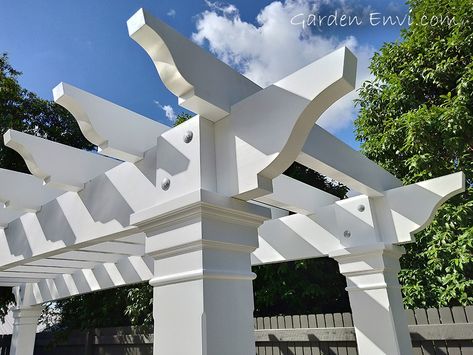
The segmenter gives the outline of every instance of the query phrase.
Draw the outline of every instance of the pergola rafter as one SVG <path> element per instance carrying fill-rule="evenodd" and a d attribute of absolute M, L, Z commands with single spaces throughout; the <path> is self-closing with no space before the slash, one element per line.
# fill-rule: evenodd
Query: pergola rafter
<path fill-rule="evenodd" d="M 170 128 L 67 84 L 60 84 L 53 90 L 55 100 L 73 114 L 86 138 L 98 147 L 98 153 L 80 150 L 11 130 L 5 134 L 5 144 L 20 153 L 33 175 L 0 170 L 0 253 L 0 286 L 13 286 L 18 305 L 11 354 L 31 355 L 34 342 L 34 328 L 42 303 L 89 292 L 146 281 L 154 287 L 155 354 L 254 354 L 252 280 L 251 266 L 325 256 L 335 258 L 347 280 L 359 350 L 363 354 L 409 354 L 411 349 L 397 276 L 402 245 L 413 241 L 413 234 L 426 226 L 442 202 L 465 189 L 463 173 L 458 173 L 403 187 L 398 179 L 315 124 L 320 115 L 336 101 L 355 88 L 356 58 L 348 49 L 342 48 L 263 89 L 141 9 L 128 22 L 129 35 L 147 51 L 166 87 L 178 98 L 180 104 L 197 114 L 177 127 Z M 281 174 L 296 161 L 347 185 L 362 194 L 343 200 Z M 175 343 L 175 335 L 186 334 L 188 341 Z"/>

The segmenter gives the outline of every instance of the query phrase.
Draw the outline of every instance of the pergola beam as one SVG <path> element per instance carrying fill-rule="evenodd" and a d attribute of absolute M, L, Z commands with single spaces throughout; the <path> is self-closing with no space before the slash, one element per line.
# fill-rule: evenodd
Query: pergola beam
<path fill-rule="evenodd" d="M 76 119 L 83 134 L 89 141 L 97 146 L 101 154 L 125 161 L 136 162 L 142 159 L 146 151 L 154 147 L 157 139 L 163 132 L 167 131 L 169 127 L 91 94 L 66 83 L 61 83 L 53 89 L 54 101 L 67 109 Z"/>
<path fill-rule="evenodd" d="M 161 21 L 151 16 L 141 8 L 127 22 L 129 35 L 134 40 L 146 51 L 151 58 L 163 83 L 179 100 L 179 105 L 212 121 L 217 121 L 230 113 L 232 105 L 262 89 L 260 87 L 219 60 L 189 40 Z"/>
<path fill-rule="evenodd" d="M 285 175 L 281 175 L 272 180 L 272 193 L 257 198 L 254 200 L 265 204 L 289 211 L 306 215 L 313 213 L 320 207 L 329 205 L 339 200 L 339 198 L 326 192 L 311 186 Z"/>
<path fill-rule="evenodd" d="M 130 163 L 123 163 L 88 182 L 80 193 L 71 192 L 63 193 L 55 199 L 43 205 L 39 212 L 33 213 L 20 214 L 19 218 L 10 222 L 7 229 L 0 229 L 0 270 L 19 265 L 46 257 L 51 257 L 67 251 L 90 247 L 94 250 L 94 245 L 116 239 L 130 237 L 133 244 L 122 243 L 108 244 L 112 253 L 114 245 L 119 253 L 143 255 L 143 236 L 133 236 L 140 232 L 135 227 L 129 226 L 129 216 L 133 211 L 138 211 L 156 203 L 158 197 L 156 188 L 141 172 L 136 166 Z M 9 211 L 4 209 L 0 211 L 0 218 L 4 217 L 4 213 Z M 106 199 L 109 203 L 107 208 L 103 208 L 103 203 Z"/>
<path fill-rule="evenodd" d="M 357 58 L 345 47 L 339 49 L 284 78 L 278 82 L 248 97 L 232 107 L 231 114 L 216 123 L 215 130 L 217 169 L 220 193 L 245 200 L 255 199 L 272 193 L 271 181 L 284 172 L 296 159 L 312 127 L 325 110 L 355 87 L 356 69 Z M 318 80 L 305 80 L 296 85 L 300 78 L 314 78 Z"/>
<path fill-rule="evenodd" d="M 13 130 L 8 130 L 4 136 L 4 142 L 7 147 L 11 148 L 20 154 L 25 161 L 31 173 L 43 181 L 44 183 L 63 190 L 76 192 L 82 190 L 85 183 L 118 165 L 121 162 L 100 155 L 61 144 L 37 137 Z"/>
<path fill-rule="evenodd" d="M 5 169 L 0 169 L 0 200 L 3 204 L 5 208 L 23 212 L 36 212 L 40 210 L 43 205 L 61 195 L 63 191 L 44 186 L 41 180 L 34 176 L 18 172 Z"/>
<path fill-rule="evenodd" d="M 382 196 L 385 191 L 393 188 L 402 186 L 402 182 L 391 174 L 361 154 L 342 142 L 319 126 L 314 125 L 301 151 L 297 157 L 296 161 L 310 168 L 343 184 L 360 193 L 371 197 Z"/>
<path fill-rule="evenodd" d="M 98 264 L 92 268 L 78 270 L 72 273 L 59 275 L 52 278 L 42 280 L 34 284 L 32 288 L 32 296 L 38 304 L 85 293 L 126 285 L 147 281 L 153 276 L 154 261 L 148 257 L 130 256 L 128 257 L 122 257 L 115 262 L 111 262 Z"/>

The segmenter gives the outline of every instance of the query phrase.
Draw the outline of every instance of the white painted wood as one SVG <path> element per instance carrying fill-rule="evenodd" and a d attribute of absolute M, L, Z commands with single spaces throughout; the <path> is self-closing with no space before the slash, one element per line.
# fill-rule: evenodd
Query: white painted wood
<path fill-rule="evenodd" d="M 19 218 L 24 212 L 24 211 L 9 209 L 2 207 L 4 208 L 0 208 L 0 239 L 3 232 L 4 234 L 3 230 L 8 227 L 8 225 L 10 222 L 15 220 Z"/>
<path fill-rule="evenodd" d="M 415 241 L 414 234 L 428 226 L 433 219 L 438 208 L 447 200 L 453 196 L 465 191 L 465 175 L 461 172 L 448 175 L 401 187 L 389 190 L 385 192 L 385 199 L 375 200 L 375 207 L 377 211 L 377 219 L 386 242 L 399 243 L 405 243 Z"/>
<path fill-rule="evenodd" d="M 133 223 L 141 228 L 147 235 L 146 250 L 155 260 L 155 273 L 150 283 L 154 288 L 154 329 L 155 335 L 154 354 L 199 354 L 203 355 L 218 354 L 255 354 L 253 326 L 253 305 L 252 282 L 255 276 L 251 271 L 250 254 L 257 246 L 257 227 L 270 215 L 264 208 L 206 191 L 201 190 L 155 207 L 132 216 Z M 176 343 L 173 335 L 179 332 L 186 335 L 186 341 Z"/>
<path fill-rule="evenodd" d="M 30 272 L 21 272 L 7 271 L 4 271 L 0 272 L 0 278 L 16 278 L 20 279 L 22 278 L 33 279 L 37 279 L 38 281 L 42 279 L 48 278 L 52 278 L 56 276 L 56 274 L 54 273 L 36 272 L 38 273 Z"/>
<path fill-rule="evenodd" d="M 286 175 L 281 175 L 272 180 L 272 193 L 254 199 L 265 204 L 287 210 L 296 213 L 304 214 L 305 215 L 313 213 L 319 208 L 336 202 L 339 198 L 335 196 L 306 184 L 298 181 Z"/>
<path fill-rule="evenodd" d="M 252 265 L 282 262 L 327 256 L 330 251 L 340 249 L 340 240 L 337 236 L 330 233 L 308 216 L 297 214 L 267 221 L 258 229 L 259 237 L 259 248 L 254 251 L 252 255 Z"/>
<path fill-rule="evenodd" d="M 13 149 L 19 153 L 25 161 L 31 173 L 44 181 L 44 183 L 60 189 L 71 191 L 79 191 L 83 188 L 85 183 L 119 164 L 121 162 L 94 153 L 81 150 L 37 137 L 13 130 L 8 130 L 4 136 L 4 142 L 6 146 Z"/>
<path fill-rule="evenodd" d="M 223 194 L 247 200 L 256 198 L 272 192 L 271 181 L 285 171 L 296 159 L 312 127 L 323 112 L 335 102 L 353 89 L 355 84 L 356 58 L 347 48 L 341 48 L 292 74 L 278 82 L 260 91 L 232 106 L 230 115 L 216 123 L 215 132 L 218 185 L 218 191 Z M 300 91 L 293 84 L 299 77 L 314 78 L 300 83 Z"/>
<path fill-rule="evenodd" d="M 121 256 L 116 263 L 109 262 L 101 264 L 97 264 L 90 268 L 86 268 L 75 271 L 69 274 L 60 274 L 51 279 L 39 280 L 30 291 L 29 297 L 34 298 L 34 302 L 41 303 L 52 301 L 82 293 L 86 293 L 98 290 L 103 290 L 114 287 L 146 281 L 152 278 L 154 267 L 154 262 L 151 258 L 147 257 L 132 256 L 126 257 Z"/>
<path fill-rule="evenodd" d="M 72 273 L 76 271 L 78 268 L 70 268 L 55 266 L 45 266 L 25 265 L 20 265 L 22 266 L 18 266 L 8 269 L 7 272 L 17 272 L 36 273 L 57 274 Z"/>
<path fill-rule="evenodd" d="M 93 268 L 96 264 L 95 262 L 85 261 L 81 261 L 62 259 L 57 258 L 53 259 L 43 258 L 36 261 L 33 261 L 24 265 L 27 266 L 29 265 L 34 266 L 44 266 L 64 268 L 85 269 L 89 268 Z"/>
<path fill-rule="evenodd" d="M 151 16 L 141 9 L 127 21 L 129 36 L 138 43 L 150 56 L 164 85 L 175 95 L 179 98 L 179 105 L 212 121 L 216 121 L 228 115 L 232 105 L 260 90 L 260 87 L 222 62 L 217 59 L 191 41 L 185 38 L 163 22 Z"/>
<path fill-rule="evenodd" d="M 0 270 L 25 263 L 30 261 L 30 258 L 48 257 L 52 255 L 61 253 L 65 248 L 76 249 L 109 240 L 135 234 L 139 231 L 135 228 L 121 225 L 116 219 L 98 221 L 94 220 L 95 215 L 91 215 L 90 211 L 97 198 L 100 199 L 100 195 L 95 195 L 94 199 L 85 204 L 83 199 L 75 192 L 67 192 L 45 206 L 37 213 L 25 213 L 18 219 L 9 224 L 8 229 L 0 230 Z M 119 205 L 115 204 L 112 209 L 118 214 L 120 212 Z"/>
<path fill-rule="evenodd" d="M 16 210 L 22 212 L 36 212 L 40 210 L 43 205 L 61 195 L 63 191 L 44 186 L 41 180 L 34 176 L 5 169 L 0 169 L 0 201 L 4 204 L 4 208 Z"/>
<path fill-rule="evenodd" d="M 137 244 L 123 243 L 111 241 L 110 242 L 106 242 L 82 248 L 81 250 L 86 251 L 91 251 L 104 252 L 116 254 L 141 256 L 145 254 L 145 249 L 144 244 Z"/>
<path fill-rule="evenodd" d="M 320 173 L 346 185 L 352 189 L 365 195 L 374 197 L 378 196 L 382 196 L 384 191 L 390 189 L 402 186 L 402 182 L 374 163 L 357 151 L 356 151 L 317 125 L 314 125 L 302 148 L 296 160 L 300 163 Z"/>
<path fill-rule="evenodd" d="M 84 189 L 79 193 L 70 192 L 64 193 L 52 201 L 43 206 L 38 213 L 28 213 L 20 215 L 18 219 L 11 222 L 8 229 L 0 229 L 0 270 L 29 261 L 29 258 L 45 257 L 60 253 L 62 248 L 76 249 L 109 240 L 133 235 L 139 232 L 136 228 L 129 227 L 129 215 L 133 212 L 155 204 L 158 197 L 156 188 L 140 171 L 136 166 L 130 163 L 123 163 L 86 184 Z M 5 218 L 5 212 L 10 210 L 0 209 L 0 218 Z M 135 247 L 131 246 L 130 250 L 139 251 Z"/>
<path fill-rule="evenodd" d="M 21 279 L 17 278 L 7 277 L 5 278 L 0 278 L 0 284 L 4 287 L 11 287 L 23 285 L 26 283 L 36 283 L 41 280 L 34 278 L 23 278 Z"/>
<path fill-rule="evenodd" d="M 408 355 L 412 353 L 412 345 L 407 323 L 407 317 L 403 306 L 403 302 L 397 275 L 400 270 L 399 259 L 404 251 L 402 247 L 392 246 L 379 243 L 365 247 L 349 248 L 337 252 L 330 255 L 339 263 L 341 273 L 347 278 L 347 289 L 353 316 L 357 342 L 358 354 Z"/>
<path fill-rule="evenodd" d="M 10 355 L 32 355 L 34 348 L 36 334 L 37 324 L 42 311 L 42 305 L 22 308 L 20 307 L 13 309 L 13 319 L 14 317 L 12 340 L 11 342 Z"/>
<path fill-rule="evenodd" d="M 117 241 L 129 243 L 134 244 L 143 244 L 144 246 L 146 235 L 143 233 L 140 233 L 133 235 L 117 239 Z"/>
<path fill-rule="evenodd" d="M 99 263 L 110 262 L 116 262 L 123 256 L 118 254 L 98 252 L 86 251 L 71 251 L 65 253 L 59 254 L 51 257 L 51 259 L 62 259 L 71 260 L 86 261 L 90 261 Z"/>
<path fill-rule="evenodd" d="M 134 162 L 142 159 L 145 152 L 155 146 L 157 138 L 164 132 L 169 129 L 169 127 L 112 103 L 66 83 L 61 83 L 53 89 L 54 101 L 67 109 L 76 119 L 83 134 L 89 141 L 97 146 L 101 154 L 125 161 Z"/>
<path fill-rule="evenodd" d="M 157 139 L 156 154 L 144 162 L 153 167 L 154 177 L 150 180 L 156 182 L 157 190 L 157 201 L 140 209 L 144 210 L 153 205 L 162 203 L 202 188 L 211 191 L 216 191 L 216 179 L 214 129 L 212 122 L 200 116 L 194 117 L 164 133 Z M 169 179 L 170 185 L 166 191 L 161 188 L 162 183 L 165 179 Z M 192 133 L 192 140 L 186 144 L 184 137 L 188 133 Z M 137 195 L 132 184 L 131 194 Z M 144 173 L 149 179 L 150 172 Z M 144 172 L 145 168 L 138 164 L 137 164 Z"/>

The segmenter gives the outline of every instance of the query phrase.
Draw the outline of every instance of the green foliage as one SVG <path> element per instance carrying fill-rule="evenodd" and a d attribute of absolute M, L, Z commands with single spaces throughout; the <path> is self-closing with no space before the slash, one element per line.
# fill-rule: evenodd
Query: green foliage
<path fill-rule="evenodd" d="M 193 116 L 187 113 L 181 113 L 177 115 L 176 120 L 174 123 L 174 126 L 176 126 L 184 122 L 193 117 Z"/>
<path fill-rule="evenodd" d="M 258 275 L 253 284 L 255 301 L 255 316 L 260 316 L 317 313 L 340 312 L 350 311 L 348 296 L 345 290 L 346 282 L 344 276 L 340 274 L 337 263 L 333 260 L 328 258 L 317 258 L 283 263 L 258 266 L 252 269 Z"/>
<path fill-rule="evenodd" d="M 8 55 L 4 54 L 0 56 L 0 134 L 4 134 L 10 128 L 71 146 L 83 149 L 94 149 L 93 145 L 86 140 L 81 133 L 75 120 L 65 109 L 51 101 L 42 99 L 33 93 L 21 87 L 17 79 L 21 73 L 12 68 L 8 61 Z M 0 167 L 24 172 L 28 172 L 25 164 L 22 158 L 14 151 L 0 144 Z"/>
<path fill-rule="evenodd" d="M 400 178 L 406 183 L 412 183 L 462 170 L 466 175 L 466 192 L 450 200 L 441 208 L 431 226 L 416 235 L 417 242 L 407 246 L 407 253 L 403 258 L 400 276 L 406 307 L 448 306 L 473 304 L 473 68 L 473 7 L 470 0 L 410 0 L 414 24 L 402 33 L 402 41 L 387 43 L 374 55 L 370 68 L 374 76 L 374 80 L 366 82 L 360 90 L 360 114 L 355 122 L 358 139 L 362 141 L 362 150 L 369 157 Z M 455 23 L 446 21 L 435 26 L 424 24 L 434 16 L 455 18 Z"/>
<path fill-rule="evenodd" d="M 64 299 L 52 305 L 49 310 L 52 314 L 57 316 L 61 328 L 68 329 L 83 329 L 109 327 L 129 325 L 130 323 L 127 316 L 124 311 L 129 301 L 127 295 L 127 287 L 121 287 L 83 295 L 79 295 Z"/>

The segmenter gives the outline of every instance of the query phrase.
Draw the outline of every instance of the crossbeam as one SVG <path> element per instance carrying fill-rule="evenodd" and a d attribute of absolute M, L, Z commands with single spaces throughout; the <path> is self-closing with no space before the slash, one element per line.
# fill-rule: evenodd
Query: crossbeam
<path fill-rule="evenodd" d="M 97 146 L 101 154 L 125 161 L 136 162 L 142 159 L 146 151 L 154 147 L 157 139 L 163 132 L 167 131 L 169 127 L 124 108 L 66 83 L 61 83 L 53 89 L 54 101 L 68 110 L 76 119 L 83 134 L 89 141 Z"/>
<path fill-rule="evenodd" d="M 393 188 L 402 186 L 402 182 L 391 174 L 361 154 L 342 142 L 319 126 L 315 125 L 312 129 L 299 154 L 296 159 L 297 162 L 337 181 L 340 182 L 358 192 L 371 197 L 382 196 L 385 191 Z"/>
<path fill-rule="evenodd" d="M 82 190 L 86 182 L 118 165 L 119 161 L 96 154 L 30 135 L 10 129 L 4 134 L 4 142 L 6 146 L 13 149 L 19 153 L 25 161 L 30 171 L 45 183 L 59 189 L 76 192 Z"/>
<path fill-rule="evenodd" d="M 164 85 L 179 99 L 179 105 L 212 121 L 217 121 L 230 113 L 232 105 L 262 89 L 260 87 L 219 60 L 192 42 L 158 19 L 151 16 L 141 8 L 127 22 L 129 35 L 134 40 L 146 51 L 152 60 Z"/>

